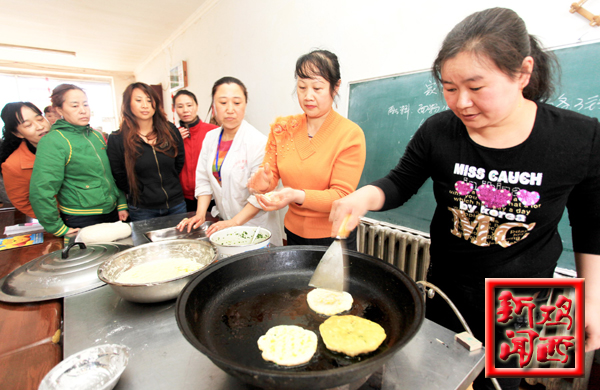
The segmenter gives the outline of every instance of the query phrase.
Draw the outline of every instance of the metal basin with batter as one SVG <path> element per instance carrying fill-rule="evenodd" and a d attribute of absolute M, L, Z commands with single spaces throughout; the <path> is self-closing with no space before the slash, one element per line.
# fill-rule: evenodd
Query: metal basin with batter
<path fill-rule="evenodd" d="M 115 292 L 124 299 L 133 302 L 148 303 L 164 301 L 176 298 L 184 287 L 196 274 L 216 260 L 217 254 L 213 245 L 207 241 L 179 239 L 177 240 L 163 241 L 145 244 L 123 251 L 113 256 L 98 268 L 98 278 L 109 285 Z M 200 264 L 201 268 L 191 273 L 170 279 L 138 284 L 128 283 L 120 283 L 116 281 L 120 274 L 138 265 L 168 258 L 184 258 L 194 260 Z"/>

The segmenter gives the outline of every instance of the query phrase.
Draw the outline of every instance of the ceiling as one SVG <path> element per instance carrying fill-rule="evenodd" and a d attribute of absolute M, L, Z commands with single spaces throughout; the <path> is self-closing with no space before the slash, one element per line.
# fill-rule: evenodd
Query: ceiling
<path fill-rule="evenodd" d="M 17 50 L 0 47 L 0 64 L 8 67 L 12 63 L 24 63 L 46 65 L 57 67 L 78 68 L 118 72 L 133 72 L 138 66 L 146 61 L 184 25 L 192 19 L 197 12 L 207 0 L 35 0 L 0 0 L 0 44 L 17 45 L 76 52 L 76 57 L 67 55 L 24 50 Z"/>

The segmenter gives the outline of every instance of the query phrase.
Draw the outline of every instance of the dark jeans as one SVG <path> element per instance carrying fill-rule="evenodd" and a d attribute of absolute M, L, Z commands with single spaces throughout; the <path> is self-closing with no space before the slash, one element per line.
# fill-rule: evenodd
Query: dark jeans
<path fill-rule="evenodd" d="M 115 208 L 112 212 L 105 214 L 84 216 L 80 215 L 71 215 L 65 214 L 61 212 L 60 215 L 61 219 L 64 221 L 65 225 L 71 228 L 82 228 L 93 225 L 101 223 L 118 222 L 119 218 L 117 209 Z"/>
<path fill-rule="evenodd" d="M 286 228 L 284 228 L 285 232 L 287 236 L 287 245 L 310 245 L 325 246 L 329 247 L 333 242 L 334 238 L 330 237 L 310 239 L 301 237 L 291 232 Z M 349 250 L 356 250 L 357 246 L 356 238 L 357 238 L 356 228 L 350 234 L 346 240 L 346 248 Z"/>
<path fill-rule="evenodd" d="M 129 204 L 129 214 L 132 222 L 170 215 L 177 214 L 183 214 L 187 212 L 185 202 L 181 202 L 180 204 L 174 206 L 167 209 L 155 209 L 139 208 Z"/>
<path fill-rule="evenodd" d="M 185 201 L 187 212 L 197 211 L 197 203 L 198 203 L 197 199 L 191 199 L 185 198 Z"/>
<path fill-rule="evenodd" d="M 438 272 L 429 272 L 428 281 L 440 288 L 453 302 L 464 318 L 476 338 L 485 344 L 485 278 L 467 277 L 457 274 L 459 271 L 438 270 Z M 447 303 L 437 294 L 431 299 L 426 299 L 426 318 L 443 326 L 457 333 L 461 333 L 465 330 L 455 314 Z M 485 378 L 485 374 L 483 370 L 473 383 L 474 390 L 491 390 L 495 389 L 490 379 Z M 522 378 L 497 378 L 502 390 L 517 390 Z M 506 362 L 496 359 L 496 367 L 518 367 L 518 361 L 514 359 Z M 500 350 L 499 346 L 504 335 L 504 331 L 500 330 L 495 333 L 496 343 L 496 354 Z M 534 276 L 551 278 L 553 274 L 553 268 Z"/>
<path fill-rule="evenodd" d="M 197 207 L 198 203 L 197 199 L 191 199 L 185 198 L 185 205 L 186 203 L 187 212 L 197 211 Z M 211 199 L 211 201 L 208 207 L 207 212 L 209 212 L 210 213 L 212 209 L 215 204 L 214 199 Z"/>

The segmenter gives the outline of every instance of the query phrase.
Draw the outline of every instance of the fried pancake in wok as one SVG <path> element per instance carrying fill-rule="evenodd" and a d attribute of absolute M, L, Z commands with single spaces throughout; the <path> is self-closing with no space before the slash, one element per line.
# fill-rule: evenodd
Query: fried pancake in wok
<path fill-rule="evenodd" d="M 258 340 L 258 348 L 263 351 L 262 355 L 263 359 L 270 361 L 283 366 L 293 366 L 307 363 L 312 357 L 317 349 L 318 340 L 315 333 L 298 326 L 292 325 L 279 325 L 269 329 L 265 335 L 261 336 Z"/>
<path fill-rule="evenodd" d="M 332 351 L 340 352 L 352 357 L 362 354 L 371 352 L 376 350 L 386 338 L 385 330 L 379 325 L 374 322 L 360 317 L 349 315 L 343 316 L 332 316 L 322 323 L 319 328 L 322 338 L 327 348 Z"/>
<path fill-rule="evenodd" d="M 317 288 L 310 291 L 307 295 L 307 302 L 310 308 L 316 312 L 323 315 L 330 316 L 350 310 L 352 308 L 353 298 L 348 292 L 341 292 L 318 288 Z"/>

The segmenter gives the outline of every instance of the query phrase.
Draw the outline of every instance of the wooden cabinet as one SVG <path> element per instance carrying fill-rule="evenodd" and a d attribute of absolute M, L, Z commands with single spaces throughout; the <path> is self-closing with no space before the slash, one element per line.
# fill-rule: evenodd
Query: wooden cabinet
<path fill-rule="evenodd" d="M 38 303 L 15 304 L 0 302 L 0 381 L 2 389 L 17 389 L 22 390 L 37 389 L 44 376 L 57 364 L 62 360 L 62 350 L 61 339 L 63 299 L 57 299 Z M 0 278 L 4 277 L 20 266 L 47 253 L 62 249 L 63 239 L 44 233 L 44 243 L 25 247 L 0 251 Z M 19 213 L 13 210 L 1 210 L 0 215 L 0 234 L 6 225 L 21 223 Z"/>

